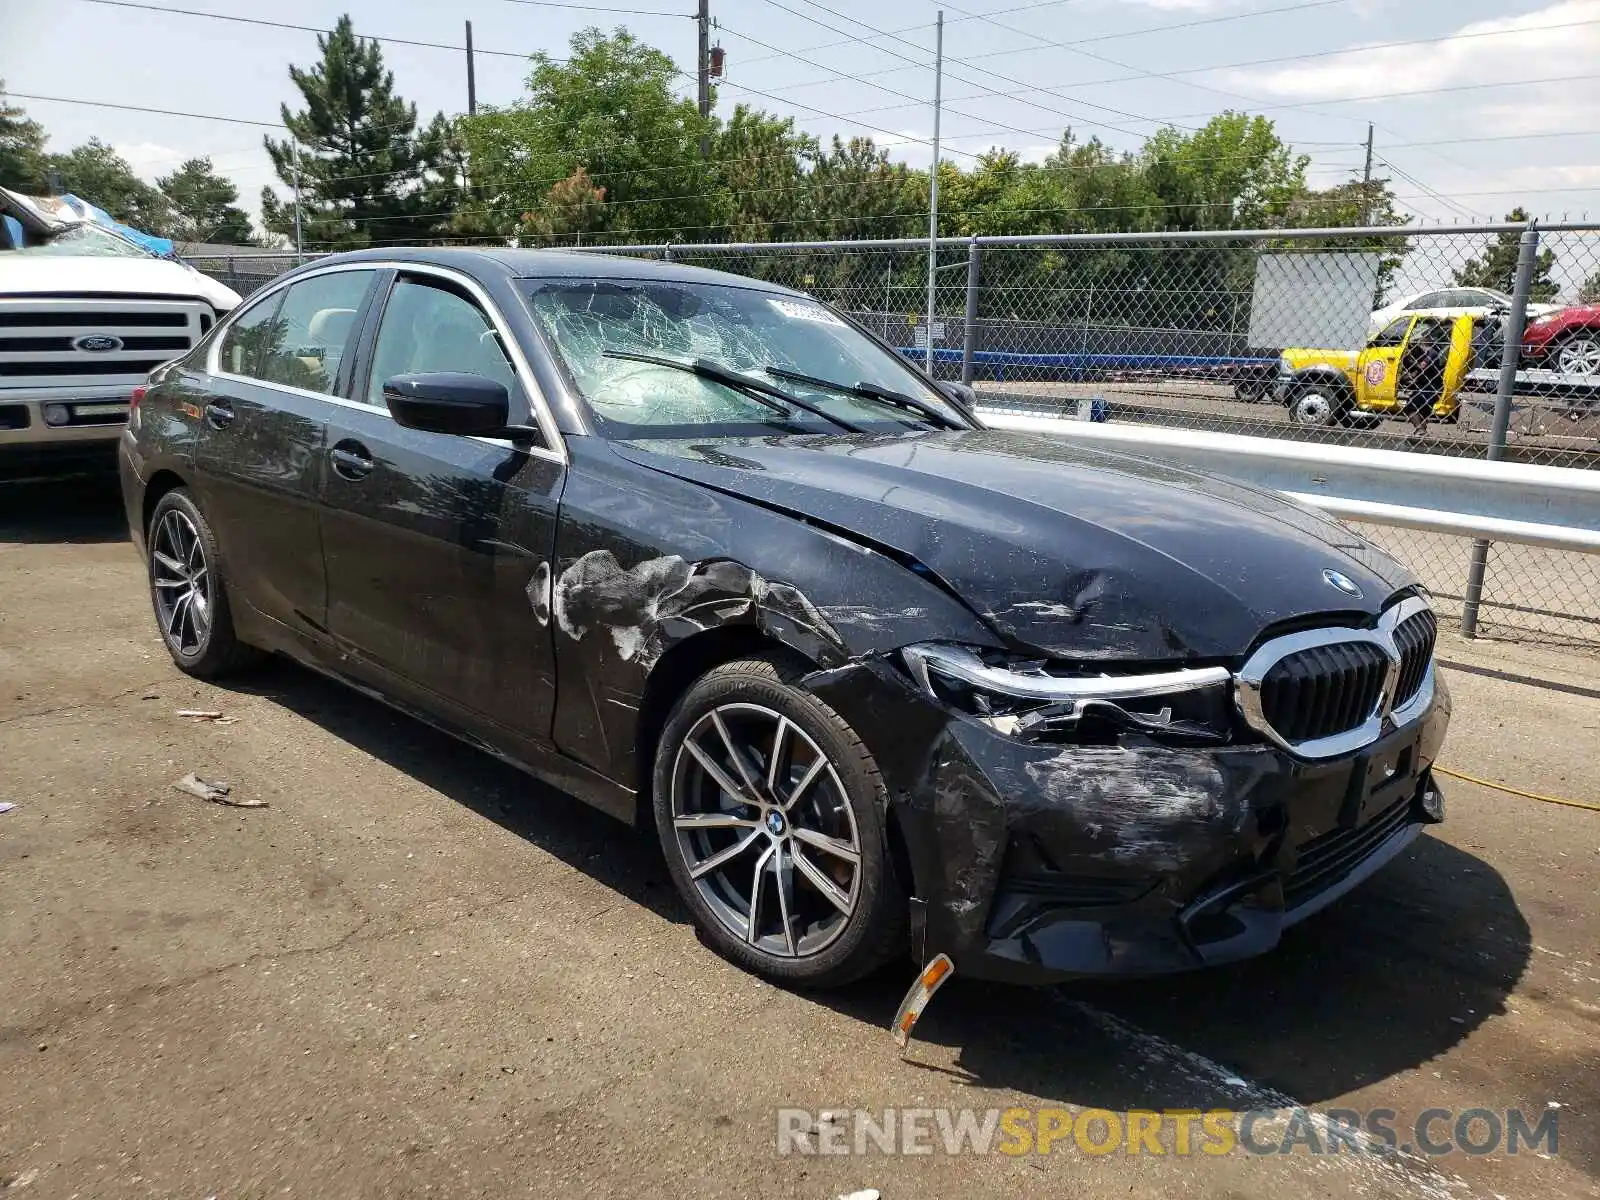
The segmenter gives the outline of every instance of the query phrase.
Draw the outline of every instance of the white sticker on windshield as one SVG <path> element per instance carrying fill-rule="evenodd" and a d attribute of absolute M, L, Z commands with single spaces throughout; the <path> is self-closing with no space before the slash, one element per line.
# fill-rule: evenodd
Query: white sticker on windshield
<path fill-rule="evenodd" d="M 810 321 L 842 327 L 845 323 L 822 306 L 784 298 L 769 297 L 768 301 L 775 309 L 786 317 L 797 320 Z"/>

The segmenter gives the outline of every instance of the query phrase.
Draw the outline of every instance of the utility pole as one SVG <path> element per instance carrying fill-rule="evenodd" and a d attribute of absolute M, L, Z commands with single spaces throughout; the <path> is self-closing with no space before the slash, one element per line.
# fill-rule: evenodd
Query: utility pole
<path fill-rule="evenodd" d="M 1362 224 L 1370 226 L 1373 219 L 1373 208 L 1371 196 L 1371 183 L 1374 140 L 1374 125 L 1369 121 L 1365 146 L 1365 160 L 1362 190 Z"/>
<path fill-rule="evenodd" d="M 936 279 L 938 236 L 938 214 L 940 139 L 940 119 L 942 103 L 942 74 L 943 10 L 938 10 L 936 30 L 936 64 L 934 98 L 929 229 L 925 370 L 930 379 L 934 377 L 934 321 L 936 298 Z"/>
<path fill-rule="evenodd" d="M 290 140 L 293 188 L 295 241 L 295 247 L 297 263 L 304 262 L 302 232 L 301 195 L 297 140 L 291 132 Z"/>
<path fill-rule="evenodd" d="M 709 0 L 698 0 L 697 18 L 698 42 L 698 110 L 703 123 L 709 120 L 711 103 L 710 94 L 710 80 L 711 74 Z M 710 152 L 709 130 L 703 125 L 700 141 L 700 150 L 703 159 L 709 158 Z"/>
<path fill-rule="evenodd" d="M 475 63 L 474 56 L 472 22 L 468 19 L 465 23 L 465 44 L 467 79 L 467 108 L 469 116 L 474 116 L 476 111 Z"/>

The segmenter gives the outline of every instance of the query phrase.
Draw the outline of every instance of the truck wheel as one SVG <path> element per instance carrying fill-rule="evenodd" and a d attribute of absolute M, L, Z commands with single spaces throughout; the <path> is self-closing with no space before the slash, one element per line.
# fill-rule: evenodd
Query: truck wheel
<path fill-rule="evenodd" d="M 889 850 L 885 820 L 886 795 L 877 764 L 855 732 L 826 704 L 796 683 L 799 673 L 780 660 L 748 659 L 717 666 L 695 682 L 679 700 L 662 733 L 653 770 L 654 814 L 664 854 L 675 885 L 707 943 L 739 966 L 783 984 L 828 988 L 849 983 L 906 952 L 910 909 Z"/>
<path fill-rule="evenodd" d="M 1311 427 L 1326 427 L 1344 423 L 1350 409 L 1350 399 L 1336 389 L 1320 384 L 1307 384 L 1299 387 L 1292 394 L 1288 403 L 1290 421 L 1294 424 Z"/>

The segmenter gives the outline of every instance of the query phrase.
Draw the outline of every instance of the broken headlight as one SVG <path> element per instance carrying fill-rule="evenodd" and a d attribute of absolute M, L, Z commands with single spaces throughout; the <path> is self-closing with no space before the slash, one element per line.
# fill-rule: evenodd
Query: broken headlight
<path fill-rule="evenodd" d="M 924 644 L 903 648 L 900 653 L 909 674 L 931 699 L 966 713 L 1003 734 L 1034 740 L 1113 745 L 1124 733 L 1137 733 L 1167 741 L 1213 743 L 1229 740 L 1231 733 L 1231 671 L 1219 666 L 1147 672 L 1074 669 L 1054 660 L 1026 659 L 950 645 Z"/>

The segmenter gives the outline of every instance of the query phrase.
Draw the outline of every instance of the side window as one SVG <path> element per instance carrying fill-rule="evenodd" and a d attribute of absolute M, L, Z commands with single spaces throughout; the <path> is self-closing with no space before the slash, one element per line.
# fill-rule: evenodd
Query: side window
<path fill-rule="evenodd" d="M 1426 310 L 1439 308 L 1447 306 L 1446 293 L 1436 291 L 1422 295 L 1409 306 L 1413 310 Z"/>
<path fill-rule="evenodd" d="M 222 372 L 254 378 L 259 375 L 264 347 L 275 340 L 274 318 L 282 302 L 284 293 L 280 291 L 248 307 L 232 322 L 223 336 L 218 355 L 218 367 Z"/>
<path fill-rule="evenodd" d="M 333 393 L 342 361 L 353 338 L 355 320 L 375 273 L 359 269 L 317 276 L 289 286 L 274 322 L 274 334 L 258 374 L 265 381 L 328 394 Z"/>
<path fill-rule="evenodd" d="M 1412 315 L 1408 314 L 1397 318 L 1372 338 L 1369 344 L 1374 347 L 1389 347 L 1401 345 L 1413 319 Z"/>
<path fill-rule="evenodd" d="M 403 277 L 396 282 L 385 307 L 374 350 L 367 402 L 375 407 L 386 408 L 382 393 L 384 382 L 398 375 L 431 372 L 452 372 L 476 374 L 502 383 L 514 398 L 520 390 L 515 373 L 493 323 L 475 303 L 449 287 Z"/>

